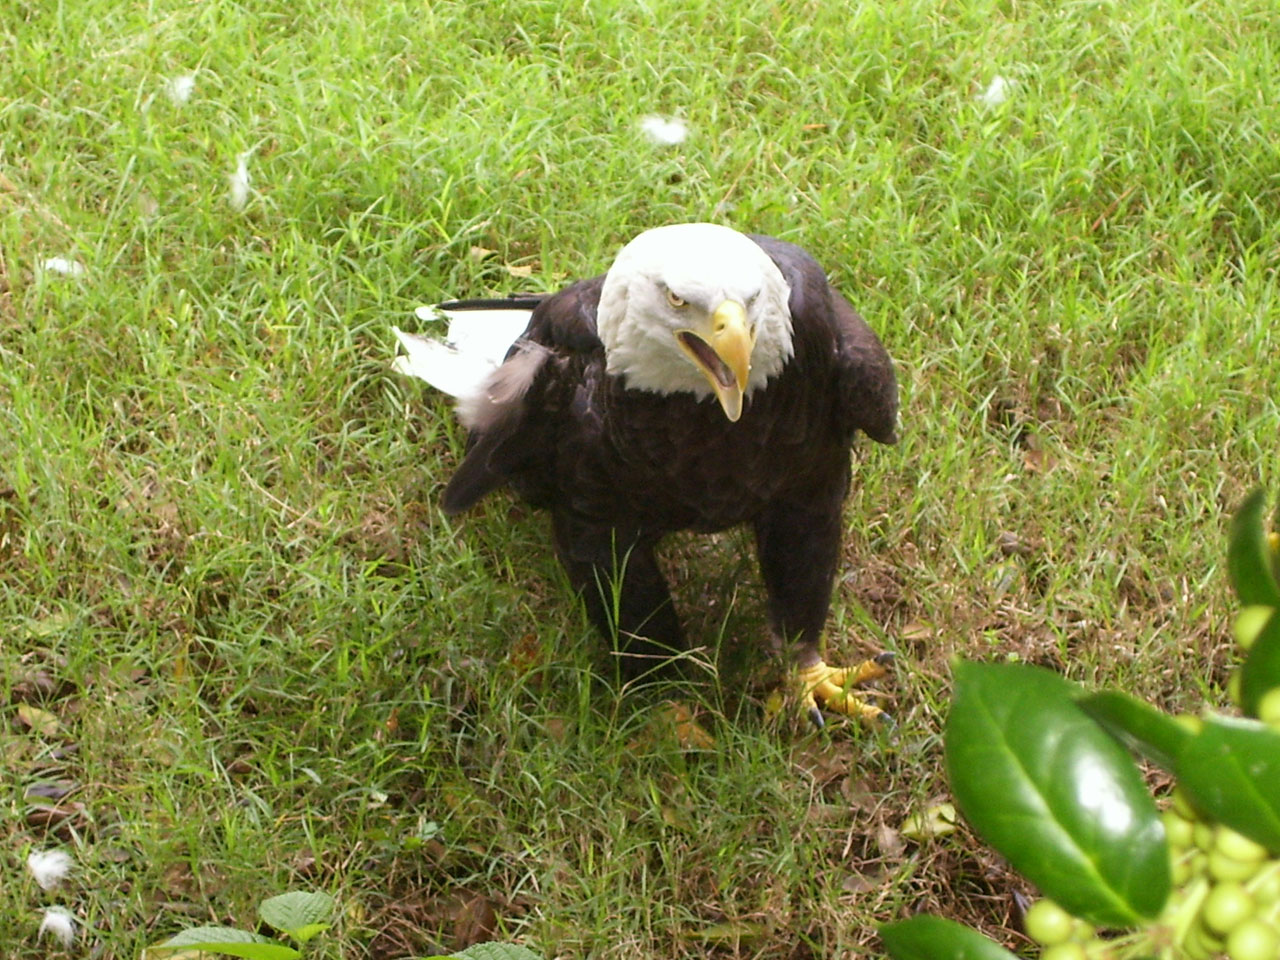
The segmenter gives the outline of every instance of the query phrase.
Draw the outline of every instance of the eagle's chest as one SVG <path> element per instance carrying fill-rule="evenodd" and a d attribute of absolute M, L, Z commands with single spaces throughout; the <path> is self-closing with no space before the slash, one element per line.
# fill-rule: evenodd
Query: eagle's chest
<path fill-rule="evenodd" d="M 767 504 L 802 484 L 841 453 L 824 440 L 822 426 L 802 401 L 783 392 L 758 394 L 737 423 L 729 423 L 713 398 L 697 401 L 690 395 L 661 396 L 624 390 L 614 395 L 595 427 L 594 456 L 574 455 L 579 487 L 598 508 L 654 533 L 686 529 L 711 532 L 753 520 Z"/>

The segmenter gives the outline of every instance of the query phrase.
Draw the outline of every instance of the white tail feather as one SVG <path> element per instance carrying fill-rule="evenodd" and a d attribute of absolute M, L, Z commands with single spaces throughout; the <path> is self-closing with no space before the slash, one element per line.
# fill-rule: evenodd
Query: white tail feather
<path fill-rule="evenodd" d="M 415 313 L 420 320 L 434 320 L 442 313 L 450 320 L 445 340 L 412 334 L 393 327 L 394 332 L 406 353 L 394 359 L 393 368 L 398 372 L 419 378 L 455 398 L 466 399 L 481 393 L 487 380 L 502 363 L 511 346 L 525 330 L 532 311 L 512 309 L 441 311 L 433 307 L 421 307 Z"/>

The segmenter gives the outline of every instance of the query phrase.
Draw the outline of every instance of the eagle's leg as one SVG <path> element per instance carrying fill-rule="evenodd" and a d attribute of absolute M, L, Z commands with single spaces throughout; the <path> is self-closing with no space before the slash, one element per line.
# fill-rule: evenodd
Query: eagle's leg
<path fill-rule="evenodd" d="M 622 674 L 629 679 L 650 672 L 684 649 L 683 633 L 666 581 L 659 568 L 651 541 L 625 536 L 619 531 L 588 524 L 560 515 L 554 521 L 556 552 L 575 590 L 582 595 L 590 621 L 605 636 L 618 644 Z"/>
<path fill-rule="evenodd" d="M 779 638 L 793 642 L 793 655 L 803 706 L 817 726 L 823 725 L 819 703 L 833 711 L 870 720 L 888 719 L 887 713 L 854 694 L 851 688 L 884 675 L 892 654 L 883 654 L 850 668 L 828 666 L 823 659 L 820 640 L 828 612 L 841 543 L 841 498 L 832 503 L 829 496 L 806 501 L 789 501 L 771 505 L 756 521 L 755 528 L 759 560 L 767 594 L 772 629 Z"/>

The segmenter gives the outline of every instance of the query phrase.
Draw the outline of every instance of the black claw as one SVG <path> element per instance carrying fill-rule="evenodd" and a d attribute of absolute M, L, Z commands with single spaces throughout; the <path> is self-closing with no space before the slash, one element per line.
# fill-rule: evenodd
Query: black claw
<path fill-rule="evenodd" d="M 883 710 L 875 716 L 876 722 L 887 732 L 891 733 L 896 730 L 897 722 L 891 713 Z"/>
<path fill-rule="evenodd" d="M 896 656 L 892 651 L 885 651 L 873 657 L 873 662 L 878 665 L 883 666 L 890 664 L 895 660 Z"/>
<path fill-rule="evenodd" d="M 808 709 L 808 716 L 813 725 L 820 730 L 825 727 L 825 721 L 822 712 L 816 705 Z"/>

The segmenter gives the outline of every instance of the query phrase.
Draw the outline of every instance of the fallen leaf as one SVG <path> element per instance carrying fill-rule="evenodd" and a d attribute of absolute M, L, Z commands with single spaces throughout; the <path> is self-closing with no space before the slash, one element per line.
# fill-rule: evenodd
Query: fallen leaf
<path fill-rule="evenodd" d="M 997 546 L 1001 553 L 1007 556 L 1029 556 L 1033 551 L 1033 547 L 1017 534 L 1010 531 L 1002 531 L 997 538 Z"/>
<path fill-rule="evenodd" d="M 900 639 L 913 642 L 918 641 L 925 641 L 933 639 L 935 635 L 934 628 L 930 625 L 918 622 L 912 622 L 904 626 L 899 633 Z"/>
<path fill-rule="evenodd" d="M 497 916 L 494 903 L 485 896 L 477 894 L 461 903 L 454 912 L 453 923 L 454 949 L 460 950 L 477 943 L 492 940 L 497 924 Z"/>
<path fill-rule="evenodd" d="M 1056 464 L 1053 458 L 1040 449 L 1029 449 L 1024 452 L 1024 468 L 1028 473 L 1044 474 L 1053 470 Z"/>
<path fill-rule="evenodd" d="M 955 832 L 957 828 L 957 811 L 953 804 L 946 802 L 928 807 L 923 813 L 913 814 L 904 820 L 901 829 L 902 836 L 908 839 L 918 841 Z"/>
<path fill-rule="evenodd" d="M 34 799 L 40 799 L 58 801 L 64 798 L 79 785 L 73 780 L 56 780 L 54 781 L 41 781 L 28 786 L 24 793 L 24 798 L 29 800 Z"/>
<path fill-rule="evenodd" d="M 512 644 L 509 655 L 510 662 L 519 674 L 524 675 L 543 659 L 543 651 L 536 634 L 532 632 L 527 632 L 518 640 Z"/>
<path fill-rule="evenodd" d="M 568 724 L 562 717 L 548 717 L 543 726 L 548 738 L 553 742 L 558 743 L 564 743 L 568 730 Z"/>
<path fill-rule="evenodd" d="M 534 267 L 530 264 L 504 264 L 504 268 L 512 277 L 525 278 L 532 276 Z"/>
<path fill-rule="evenodd" d="M 878 827 L 876 833 L 877 846 L 882 856 L 890 860 L 897 859 L 905 849 L 905 844 L 899 831 L 882 822 Z"/>
<path fill-rule="evenodd" d="M 25 815 L 25 821 L 30 827 L 57 828 L 67 824 L 80 830 L 87 821 L 85 804 L 78 801 L 59 805 L 47 806 L 42 805 L 29 807 Z"/>
<path fill-rule="evenodd" d="M 673 726 L 677 742 L 684 750 L 705 749 L 713 749 L 716 741 L 695 719 L 689 707 L 683 704 L 673 702 L 668 704 L 666 713 L 667 719 Z"/>
<path fill-rule="evenodd" d="M 723 921 L 683 932 L 681 938 L 687 940 L 695 940 L 711 943 L 738 943 L 758 940 L 768 932 L 768 928 L 762 923 L 746 921 Z"/>
<path fill-rule="evenodd" d="M 668 826 L 686 832 L 692 832 L 693 824 L 685 812 L 675 807 L 663 804 L 660 808 L 660 814 L 662 821 Z"/>
<path fill-rule="evenodd" d="M 672 739 L 684 750 L 712 749 L 715 745 L 715 740 L 694 718 L 692 711 L 684 704 L 668 700 L 655 714 L 639 735 L 628 744 L 628 748 L 634 751 L 652 748 L 656 743 Z"/>
<path fill-rule="evenodd" d="M 72 613 L 65 611 L 57 611 L 40 618 L 27 620 L 25 624 L 27 636 L 33 638 L 45 638 L 63 633 L 71 626 L 75 619 Z"/>
<path fill-rule="evenodd" d="M 60 724 L 58 718 L 53 713 L 34 706 L 29 703 L 24 702 L 18 704 L 17 715 L 20 722 L 33 732 L 46 737 L 53 737 L 59 732 Z"/>
<path fill-rule="evenodd" d="M 19 701 L 42 700 L 52 697 L 57 692 L 57 685 L 52 675 L 44 669 L 37 669 L 17 679 L 12 688 L 12 699 Z"/>
<path fill-rule="evenodd" d="M 885 886 L 887 874 L 884 870 L 871 874 L 856 872 L 851 874 L 840 884 L 843 892 L 853 894 L 867 893 L 881 889 Z"/>

